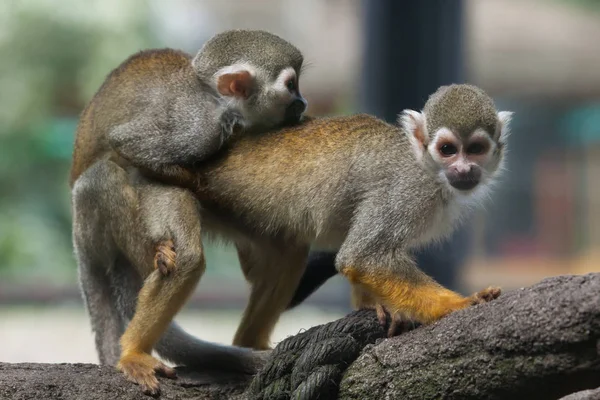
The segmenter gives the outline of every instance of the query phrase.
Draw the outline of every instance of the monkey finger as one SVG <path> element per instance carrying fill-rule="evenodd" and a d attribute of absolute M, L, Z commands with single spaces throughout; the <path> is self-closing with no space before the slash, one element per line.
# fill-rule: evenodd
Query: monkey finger
<path fill-rule="evenodd" d="M 375 307 L 379 324 L 384 328 L 388 327 L 387 328 L 387 337 L 391 337 L 399 335 L 410 330 L 414 327 L 414 324 L 410 321 L 404 319 L 400 313 L 390 313 L 382 304 L 377 304 Z M 388 313 L 390 317 L 388 321 Z"/>
<path fill-rule="evenodd" d="M 484 303 L 489 302 L 499 297 L 501 293 L 501 288 L 497 287 L 489 287 L 476 293 L 471 296 L 471 301 L 472 305 L 480 304 Z"/>
<path fill-rule="evenodd" d="M 153 397 L 158 397 L 160 394 L 160 386 L 154 386 L 156 387 L 146 384 L 141 384 L 140 387 L 141 385 L 142 392 L 146 395 Z"/>
<path fill-rule="evenodd" d="M 167 378 L 172 379 L 176 379 L 177 375 L 175 369 L 168 367 L 164 364 L 163 363 L 159 363 L 155 368 L 155 372 L 160 375 Z"/>
<path fill-rule="evenodd" d="M 390 323 L 387 332 L 387 337 L 390 338 L 398 335 L 402 333 L 400 330 L 404 327 L 403 326 L 404 321 L 395 314 L 393 315 L 392 315 Z"/>
<path fill-rule="evenodd" d="M 133 366 L 120 369 L 125 373 L 126 378 L 130 381 L 138 384 L 144 394 L 155 397 L 160 394 L 160 388 L 158 380 L 151 369 L 152 372 L 142 369 L 135 369 L 140 366 Z"/>
<path fill-rule="evenodd" d="M 158 269 L 163 276 L 169 275 L 168 274 L 168 269 L 163 258 L 161 254 L 160 253 L 155 256 L 155 269 Z"/>
<path fill-rule="evenodd" d="M 412 330 L 419 326 L 415 322 L 404 318 L 399 314 L 394 314 L 388 330 L 388 337 L 392 337 L 397 336 Z"/>
<path fill-rule="evenodd" d="M 156 251 L 154 258 L 154 268 L 159 270 L 163 276 L 167 276 L 176 269 L 176 261 L 175 263 L 176 256 L 174 244 L 170 239 L 166 241 L 162 242 L 157 246 Z"/>
<path fill-rule="evenodd" d="M 387 326 L 387 313 L 383 305 L 379 304 L 376 304 L 375 308 L 378 321 L 380 325 L 380 326 L 385 327 Z"/>

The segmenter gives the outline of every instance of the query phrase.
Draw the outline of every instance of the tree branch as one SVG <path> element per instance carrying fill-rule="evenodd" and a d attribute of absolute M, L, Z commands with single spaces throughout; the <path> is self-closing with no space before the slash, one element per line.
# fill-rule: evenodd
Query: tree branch
<path fill-rule="evenodd" d="M 366 347 L 345 373 L 340 384 L 339 399 L 377 399 L 392 398 L 427 399 L 437 398 L 452 399 L 556 399 L 576 392 L 600 387 L 600 273 L 582 276 L 564 276 L 547 279 L 531 287 L 505 293 L 498 300 L 454 313 L 436 323 Z M 128 382 L 113 368 L 87 364 L 0 364 L 0 399 L 147 399 L 136 386 Z M 244 392 L 248 382 L 239 382 L 228 385 L 198 385 L 183 369 L 178 380 L 161 379 L 162 399 L 244 399 L 249 397 Z M 590 390 L 566 397 L 570 399 L 594 398 L 599 390 Z M 282 399 L 289 392 L 289 388 L 282 388 Z"/>
<path fill-rule="evenodd" d="M 391 398 L 432 399 L 436 398 L 453 399 L 556 399 L 579 390 L 600 387 L 600 274 L 590 274 L 585 276 L 563 276 L 546 279 L 531 287 L 506 293 L 494 301 L 452 314 L 435 324 L 417 329 L 367 349 L 348 369 L 341 384 L 340 399 Z"/>

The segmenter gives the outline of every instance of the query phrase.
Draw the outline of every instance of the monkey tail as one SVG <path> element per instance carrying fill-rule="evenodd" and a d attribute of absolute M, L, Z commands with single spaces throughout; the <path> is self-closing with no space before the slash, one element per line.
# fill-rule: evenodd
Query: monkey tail
<path fill-rule="evenodd" d="M 326 252 L 316 251 L 310 253 L 305 271 L 302 277 L 291 301 L 287 308 L 288 311 L 300 304 L 333 276 L 337 275 L 338 272 L 335 266 L 335 260 L 337 253 L 333 252 Z"/>
<path fill-rule="evenodd" d="M 208 382 L 223 381 L 244 378 L 252 378 L 265 362 L 271 351 L 259 351 L 233 346 L 222 345 L 198 339 L 186 332 L 173 321 L 154 349 L 162 358 L 178 365 L 183 365 L 197 374 L 204 374 Z"/>
<path fill-rule="evenodd" d="M 186 332 L 176 323 L 172 322 L 155 347 L 155 351 L 165 360 L 179 366 L 185 367 L 186 374 L 192 373 L 195 381 L 210 383 L 237 381 L 251 378 L 264 364 L 271 351 L 255 351 L 251 349 L 224 345 L 201 340 Z M 142 279 L 129 262 L 123 259 L 119 259 L 113 273 L 109 275 L 111 279 L 112 292 L 115 297 L 119 315 L 126 324 L 133 318 L 137 300 L 137 295 L 142 285 Z"/>

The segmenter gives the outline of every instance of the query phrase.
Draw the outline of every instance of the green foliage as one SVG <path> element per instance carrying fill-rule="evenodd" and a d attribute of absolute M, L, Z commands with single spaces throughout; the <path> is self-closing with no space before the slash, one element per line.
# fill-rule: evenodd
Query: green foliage
<path fill-rule="evenodd" d="M 570 6 L 575 7 L 582 8 L 586 11 L 600 12 L 600 0 L 557 0 L 555 1 L 560 1 Z"/>
<path fill-rule="evenodd" d="M 2 92 L 0 99 L 0 212 L 0 250 L 3 256 L 0 266 L 0 281 L 43 279 L 49 282 L 74 281 L 76 276 L 75 260 L 72 254 L 70 200 L 68 180 L 74 136 L 79 114 L 110 71 L 132 54 L 142 49 L 161 46 L 153 36 L 148 2 L 141 0 L 107 0 L 91 2 L 76 0 L 61 0 L 60 4 L 49 0 L 0 1 L 0 55 L 0 85 Z M 220 266 L 208 270 L 212 274 L 239 275 L 237 257 L 230 247 L 209 244 L 206 248 L 208 263 Z"/>
<path fill-rule="evenodd" d="M 28 279 L 34 275 L 55 279 L 74 279 L 75 273 L 71 242 L 71 223 L 68 180 L 73 141 L 78 115 L 109 71 L 134 52 L 152 46 L 152 38 L 147 16 L 147 7 L 144 1 L 130 1 L 120 5 L 117 1 L 92 2 L 62 1 L 58 8 L 55 2 L 38 1 L 8 2 L 0 5 L 0 57 L 0 85 L 3 89 L 0 98 L 0 218 L 0 247 L 3 257 L 0 267 L 0 279 Z M 119 15 L 111 15 L 117 8 Z"/>

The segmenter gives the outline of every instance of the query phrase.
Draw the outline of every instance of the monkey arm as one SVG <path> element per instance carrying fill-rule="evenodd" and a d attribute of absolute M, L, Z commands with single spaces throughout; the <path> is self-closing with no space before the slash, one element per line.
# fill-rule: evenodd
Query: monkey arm
<path fill-rule="evenodd" d="M 407 209 L 395 218 L 389 218 L 393 213 L 390 208 L 404 191 L 402 189 L 382 188 L 389 198 L 382 202 L 383 194 L 376 192 L 360 204 L 355 215 L 355 221 L 338 253 L 336 267 L 359 291 L 363 290 L 374 296 L 374 302 L 382 305 L 392 314 L 398 313 L 405 318 L 423 323 L 431 323 L 454 311 L 464 308 L 476 303 L 482 298 L 495 298 L 501 293 L 495 288 L 489 293 L 483 291 L 470 297 L 466 297 L 445 288 L 418 268 L 416 263 L 410 253 L 410 239 L 423 234 L 418 227 L 424 225 L 431 225 L 430 217 L 423 217 L 420 212 L 420 208 Z M 431 209 L 435 203 L 432 199 L 432 204 L 420 203 L 423 207 Z M 369 307 L 374 304 L 364 304 Z"/>
<path fill-rule="evenodd" d="M 195 189 L 198 177 L 190 170 L 193 163 L 207 157 L 220 146 L 220 140 L 213 135 L 192 135 L 191 130 L 177 129 L 171 131 L 163 129 L 150 118 L 141 117 L 120 125 L 110 130 L 108 136 L 110 145 L 117 154 L 142 171 L 145 175 L 162 182 Z M 199 138 L 204 139 L 203 143 Z"/>
<path fill-rule="evenodd" d="M 396 266 L 392 268 L 365 263 L 348 264 L 344 263 L 340 266 L 341 273 L 345 275 L 353 285 L 374 295 L 378 301 L 392 313 L 398 313 L 406 318 L 423 323 L 431 323 L 454 311 L 495 299 L 500 295 L 500 290 L 496 288 L 488 288 L 468 297 L 464 297 L 440 285 L 417 268 L 415 263 L 406 253 L 395 255 Z"/>

